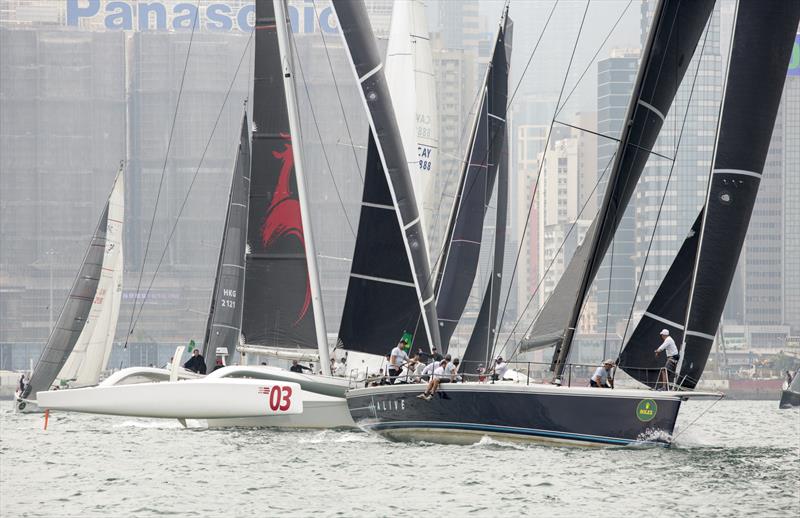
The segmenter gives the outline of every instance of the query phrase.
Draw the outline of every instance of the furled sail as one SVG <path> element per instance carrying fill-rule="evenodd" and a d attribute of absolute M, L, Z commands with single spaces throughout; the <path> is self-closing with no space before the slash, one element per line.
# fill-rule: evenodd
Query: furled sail
<path fill-rule="evenodd" d="M 77 344 L 81 341 L 79 355 L 86 359 L 90 349 L 95 357 L 107 361 L 109 344 L 93 344 L 91 339 L 94 332 L 98 330 L 98 339 L 114 333 L 109 329 L 103 330 L 103 324 L 98 328 L 104 310 L 102 306 L 120 296 L 115 293 L 114 275 L 103 277 L 103 267 L 115 268 L 117 264 L 117 242 L 106 240 L 110 224 L 116 240 L 121 237 L 121 218 L 112 222 L 110 215 L 120 217 L 122 206 L 124 180 L 121 172 L 117 176 L 112 193 L 105 205 L 78 274 L 74 281 L 62 310 L 21 397 L 26 399 L 40 391 L 48 390 L 64 367 Z M 72 365 L 65 374 L 78 377 L 82 361 Z M 98 298 L 100 282 L 107 291 Z M 106 321 L 112 330 L 116 328 L 116 322 Z M 111 316 L 118 315 L 118 310 L 111 309 Z M 87 379 L 90 369 L 87 363 L 87 372 L 82 379 Z M 114 199 L 114 209 L 110 208 Z"/>
<path fill-rule="evenodd" d="M 370 128 L 361 212 L 339 337 L 346 349 L 384 355 L 407 332 L 414 334 L 414 346 L 425 349 L 439 345 L 436 313 L 428 260 L 424 244 L 422 227 L 404 150 L 379 54 L 363 2 L 333 0 L 333 4 L 359 85 L 367 113 Z"/>
<path fill-rule="evenodd" d="M 56 377 L 57 380 L 68 380 L 71 387 L 91 386 L 98 383 L 100 375 L 107 365 L 113 345 L 122 296 L 123 268 L 123 247 L 122 243 L 124 220 L 124 173 L 121 168 L 108 201 L 109 210 L 106 225 L 105 249 L 100 277 L 93 302 L 83 330 L 66 362 Z"/>
<path fill-rule="evenodd" d="M 425 5 L 421 0 L 395 0 L 392 13 L 390 33 L 388 42 L 385 72 L 394 110 L 405 150 L 409 171 L 422 224 L 423 242 L 428 243 L 427 230 L 432 218 L 432 189 L 434 177 L 438 174 L 438 115 L 436 97 L 436 86 Z"/>
<path fill-rule="evenodd" d="M 295 151 L 291 134 L 287 104 L 275 101 L 286 99 L 273 0 L 256 0 L 255 55 L 253 98 L 252 158 L 247 231 L 248 254 L 246 258 L 246 274 L 242 323 L 242 333 L 247 344 L 281 347 L 317 348 L 317 343 L 314 315 L 305 249 L 305 237 L 294 167 Z"/>
<path fill-rule="evenodd" d="M 655 372 L 663 365 L 663 356 L 658 363 L 652 354 L 657 345 L 659 328 L 666 328 L 675 333 L 676 343 L 682 344 L 677 381 L 684 388 L 694 388 L 703 372 L 710 352 L 744 241 L 766 159 L 800 16 L 800 2 L 763 2 L 755 0 L 739 0 L 727 81 L 708 192 L 704 209 L 672 265 L 649 307 L 631 336 L 620 358 L 620 366 L 633 377 L 652 386 Z"/>
<path fill-rule="evenodd" d="M 598 216 L 587 231 L 584 241 L 577 249 L 554 291 L 547 301 L 522 348 L 526 350 L 556 345 L 553 358 L 553 369 L 558 377 L 566 360 L 583 303 L 630 200 L 680 84 L 686 72 L 714 5 L 714 0 L 682 1 L 669 1 L 661 0 L 656 7 L 626 116 L 627 123 L 624 127 L 608 179 L 608 184 Z"/>
<path fill-rule="evenodd" d="M 475 279 L 479 260 L 484 220 L 491 198 L 500 159 L 505 143 L 505 127 L 511 42 L 511 22 L 507 15 L 507 6 L 503 13 L 494 46 L 491 62 L 487 70 L 482 87 L 480 103 L 457 189 L 446 232 L 444 248 L 437 272 L 435 292 L 437 299 L 436 305 L 441 342 L 446 349 L 465 308 Z"/>
<path fill-rule="evenodd" d="M 245 256 L 248 216 L 248 199 L 250 179 L 250 137 L 246 113 L 242 120 L 240 139 L 233 173 L 223 234 L 203 347 L 203 355 L 206 361 L 207 372 L 211 372 L 215 366 L 217 348 L 226 348 L 229 362 L 235 355 L 241 329 L 245 272 Z"/>

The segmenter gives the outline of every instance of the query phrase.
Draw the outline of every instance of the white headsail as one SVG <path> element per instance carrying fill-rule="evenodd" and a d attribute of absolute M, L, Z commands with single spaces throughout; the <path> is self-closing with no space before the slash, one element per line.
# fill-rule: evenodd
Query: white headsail
<path fill-rule="evenodd" d="M 438 128 L 438 113 L 436 97 L 436 87 L 425 5 L 421 0 L 395 0 L 392 16 L 387 52 L 385 72 L 407 159 L 410 174 L 422 223 L 423 237 L 427 246 L 427 234 L 434 209 L 432 195 L 434 178 L 438 173 L 438 147 L 439 143 Z"/>
<path fill-rule="evenodd" d="M 83 386 L 97 384 L 101 372 L 107 365 L 113 344 L 120 307 L 122 291 L 123 267 L 122 241 L 124 214 L 124 175 L 120 171 L 110 196 L 106 228 L 106 238 L 100 278 L 94 298 L 86 322 L 73 350 L 57 376 L 56 380 L 70 380 L 70 386 Z"/>

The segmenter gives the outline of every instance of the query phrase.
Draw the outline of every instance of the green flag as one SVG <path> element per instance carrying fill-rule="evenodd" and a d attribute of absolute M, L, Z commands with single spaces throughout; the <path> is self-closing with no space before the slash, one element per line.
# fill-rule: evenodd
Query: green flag
<path fill-rule="evenodd" d="M 196 348 L 196 344 L 194 340 L 193 339 L 189 341 L 188 352 L 190 353 Z"/>
<path fill-rule="evenodd" d="M 408 351 L 411 350 L 413 341 L 413 336 L 412 334 L 408 332 L 404 332 L 403 337 L 402 335 L 401 341 L 405 341 L 406 343 L 404 350 Z"/>

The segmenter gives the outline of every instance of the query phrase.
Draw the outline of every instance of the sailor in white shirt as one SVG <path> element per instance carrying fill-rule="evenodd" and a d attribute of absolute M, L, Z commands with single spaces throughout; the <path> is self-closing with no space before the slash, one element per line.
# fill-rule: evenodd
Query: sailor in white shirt
<path fill-rule="evenodd" d="M 614 384 L 613 375 L 611 371 L 615 363 L 610 359 L 606 359 L 601 366 L 596 369 L 593 375 L 590 379 L 590 386 L 597 388 L 614 388 Z"/>
<path fill-rule="evenodd" d="M 493 382 L 498 380 L 502 381 L 506 372 L 508 369 L 508 364 L 503 360 L 502 356 L 498 356 L 495 362 L 493 369 Z"/>
<path fill-rule="evenodd" d="M 664 384 L 665 388 L 668 384 L 668 372 L 675 373 L 679 357 L 679 351 L 673 339 L 669 335 L 669 330 L 665 328 L 660 333 L 662 341 L 661 345 L 655 350 L 656 358 L 662 351 L 666 351 L 667 360 L 665 365 L 665 369 L 662 369 L 659 374 L 659 381 Z"/>
<path fill-rule="evenodd" d="M 388 369 L 389 379 L 389 383 L 394 383 L 396 379 L 400 376 L 403 366 L 408 360 L 408 356 L 405 350 L 406 342 L 404 339 L 400 341 L 396 347 L 392 349 Z"/>
<path fill-rule="evenodd" d="M 432 376 L 424 392 L 416 397 L 427 400 L 433 399 L 432 398 L 438 388 L 440 383 L 445 380 L 450 381 L 449 377 L 447 377 L 448 367 L 448 359 L 444 359 L 439 362 L 434 361 L 432 365 L 435 365 Z"/>

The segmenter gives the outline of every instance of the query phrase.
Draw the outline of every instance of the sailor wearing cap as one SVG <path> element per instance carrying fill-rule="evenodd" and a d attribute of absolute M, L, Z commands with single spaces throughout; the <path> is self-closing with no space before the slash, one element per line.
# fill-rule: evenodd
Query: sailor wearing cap
<path fill-rule="evenodd" d="M 667 372 L 675 373 L 679 357 L 679 351 L 673 339 L 670 335 L 669 330 L 665 328 L 659 333 L 662 340 L 662 343 L 655 351 L 656 358 L 662 351 L 666 351 L 667 360 L 665 365 L 665 369 L 662 369 L 659 375 L 659 381 L 663 383 L 665 387 L 668 383 L 668 376 Z"/>
<path fill-rule="evenodd" d="M 590 379 L 590 386 L 597 388 L 614 388 L 614 383 L 612 370 L 614 366 L 614 361 L 610 359 L 606 359 L 601 366 L 596 369 L 593 375 Z"/>

